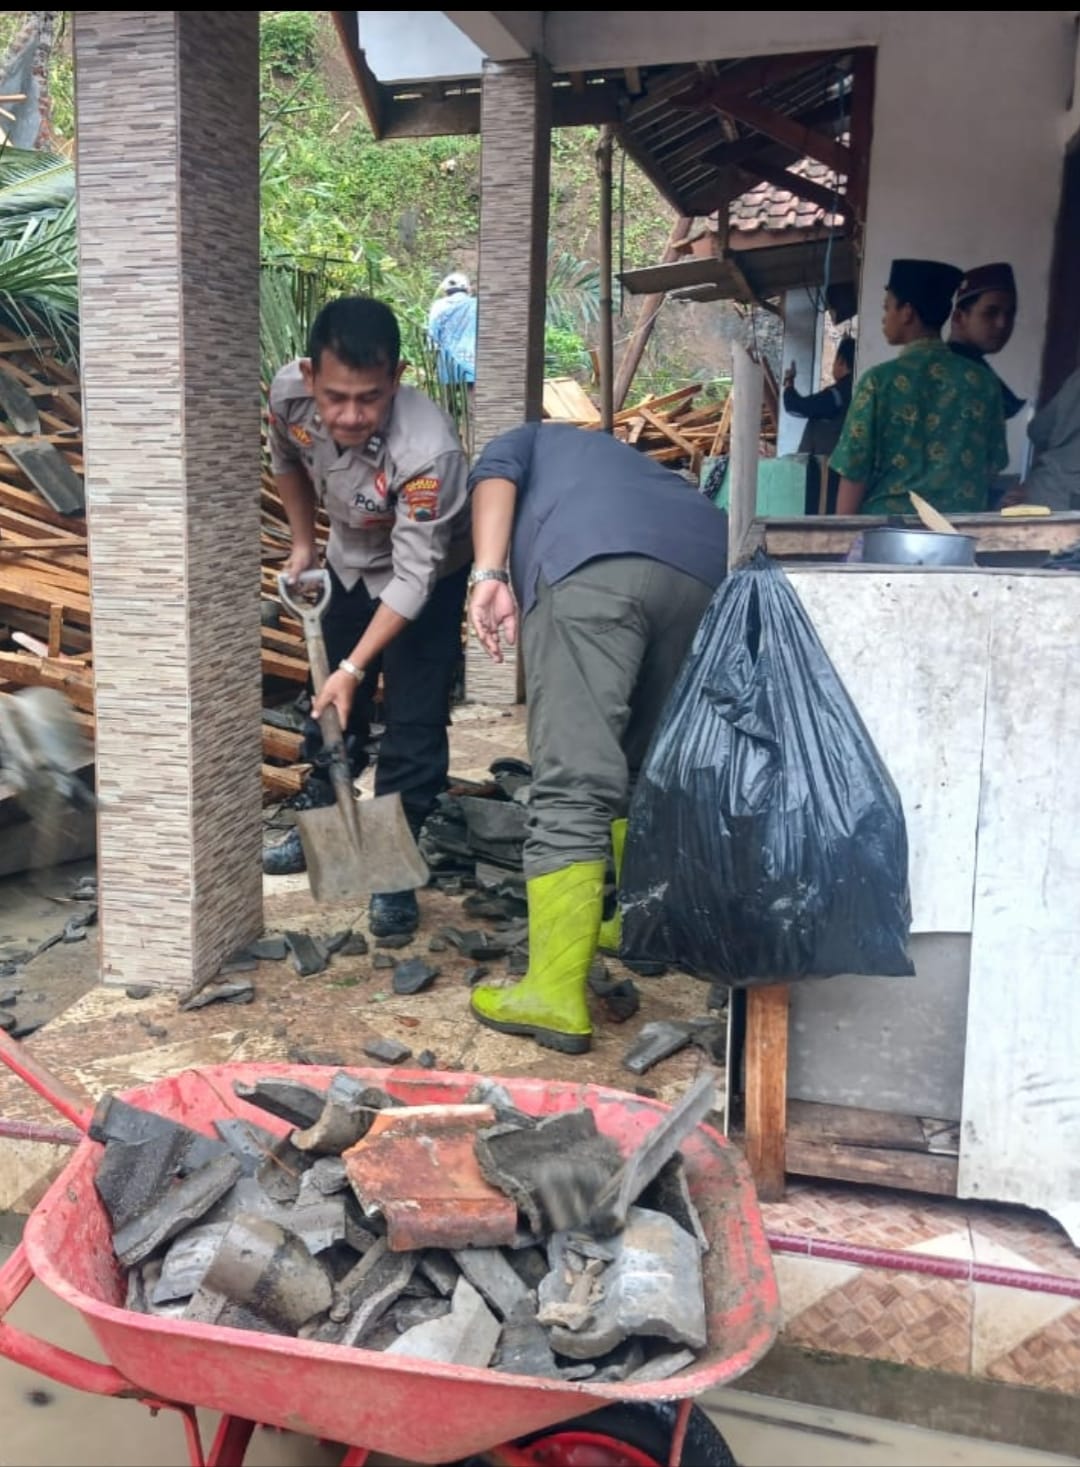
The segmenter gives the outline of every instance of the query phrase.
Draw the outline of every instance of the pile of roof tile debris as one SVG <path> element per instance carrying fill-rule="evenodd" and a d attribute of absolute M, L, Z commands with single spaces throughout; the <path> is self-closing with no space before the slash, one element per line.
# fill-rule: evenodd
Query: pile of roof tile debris
<path fill-rule="evenodd" d="M 678 1149 L 715 1104 L 713 1077 L 706 1072 L 626 1157 L 586 1108 L 539 1117 L 523 1113 L 499 1083 L 480 1080 L 462 1103 L 406 1106 L 369 1081 L 339 1070 L 324 1092 L 284 1077 L 233 1084 L 237 1097 L 278 1120 L 274 1131 L 238 1118 L 216 1121 L 217 1140 L 107 1096 L 98 1105 L 89 1134 L 106 1145 L 95 1184 L 112 1222 L 114 1255 L 127 1273 L 127 1307 L 141 1312 L 518 1374 L 575 1380 L 660 1381 L 691 1365 L 708 1340 L 702 1257 L 709 1248 Z"/>
<path fill-rule="evenodd" d="M 53 357 L 49 340 L 32 341 L 0 326 L 0 448 L 0 693 L 27 686 L 51 687 L 65 694 L 74 706 L 85 733 L 94 735 L 91 611 L 83 471 L 80 389 L 77 373 Z M 263 781 L 265 799 L 279 799 L 297 793 L 304 779 L 301 757 L 303 712 L 292 705 L 309 674 L 300 626 L 282 610 L 276 594 L 276 574 L 287 553 L 289 537 L 285 513 L 269 473 L 264 470 L 261 487 L 262 592 L 263 596 L 262 666 L 264 690 Z M 0 786 L 0 825 L 6 795 Z M 322 522 L 318 530 L 324 541 L 327 526 Z"/>

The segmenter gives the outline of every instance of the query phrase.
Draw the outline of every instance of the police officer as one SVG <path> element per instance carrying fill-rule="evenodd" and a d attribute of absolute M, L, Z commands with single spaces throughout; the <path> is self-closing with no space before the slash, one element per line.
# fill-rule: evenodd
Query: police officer
<path fill-rule="evenodd" d="M 376 768 L 375 794 L 398 793 L 415 835 L 447 782 L 450 700 L 461 653 L 461 628 L 471 550 L 466 461 L 454 423 L 423 394 L 403 384 L 399 326 L 388 305 L 365 296 L 332 300 L 318 315 L 311 332 L 308 357 L 281 368 L 270 387 L 269 437 L 272 467 L 293 538 L 285 572 L 292 580 L 317 564 L 315 528 L 317 506 L 324 506 L 330 522 L 327 559 L 333 594 L 322 625 L 332 672 L 314 706 L 316 717 L 331 700 L 339 712 L 357 774 L 364 766 L 373 691 L 382 668 L 386 721 Z M 414 932 L 419 916 L 415 892 L 374 895 L 368 916 L 374 936 Z M 274 874 L 305 869 L 297 831 L 264 854 L 264 869 Z M 333 803 L 325 775 L 309 784 L 308 804 Z"/>
<path fill-rule="evenodd" d="M 591 1030 L 586 992 L 589 967 L 597 949 L 619 950 L 618 914 L 603 920 L 604 877 L 609 851 L 619 876 L 630 787 L 702 615 L 726 570 L 727 517 L 677 475 L 606 434 L 567 426 L 531 423 L 498 437 L 486 447 L 471 472 L 475 553 L 470 610 L 473 629 L 491 656 L 501 660 L 501 638 L 514 642 L 520 608 L 530 754 L 533 768 L 525 856 L 529 928 L 529 972 L 514 988 L 477 987 L 470 999 L 475 1017 L 499 1031 L 530 1036 L 542 1045 L 573 1055 L 589 1049 Z"/>

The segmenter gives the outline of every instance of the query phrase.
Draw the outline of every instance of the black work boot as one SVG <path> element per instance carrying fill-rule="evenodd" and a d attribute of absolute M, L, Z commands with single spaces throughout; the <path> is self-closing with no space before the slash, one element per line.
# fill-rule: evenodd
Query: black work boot
<path fill-rule="evenodd" d="M 411 935 L 417 930 L 419 923 L 419 907 L 415 891 L 409 890 L 400 892 L 372 895 L 369 910 L 369 927 L 373 937 L 380 938 L 401 935 Z"/>
<path fill-rule="evenodd" d="M 303 849 L 299 831 L 296 827 L 292 827 L 283 839 L 272 845 L 265 845 L 263 851 L 263 871 L 265 875 L 276 876 L 299 874 L 306 870 L 306 859 Z"/>
<path fill-rule="evenodd" d="M 400 892 L 377 894 L 372 896 L 369 908 L 369 929 L 375 938 L 403 935 L 411 935 L 418 930 L 420 916 L 417 895 L 414 889 Z M 405 816 L 414 839 L 418 844 L 426 817 L 417 813 L 414 809 L 405 809 Z"/>

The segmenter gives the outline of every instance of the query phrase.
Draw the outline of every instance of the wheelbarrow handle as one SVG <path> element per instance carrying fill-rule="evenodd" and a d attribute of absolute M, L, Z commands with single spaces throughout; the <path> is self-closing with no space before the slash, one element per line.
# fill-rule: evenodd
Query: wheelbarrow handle
<path fill-rule="evenodd" d="M 0 1355 L 67 1387 L 108 1397 L 139 1396 L 138 1390 L 111 1366 L 95 1362 L 26 1333 L 7 1324 L 4 1318 L 35 1277 L 24 1246 L 21 1242 L 0 1270 Z"/>
<path fill-rule="evenodd" d="M 56 1111 L 74 1124 L 84 1135 L 88 1129 L 94 1108 L 81 1096 L 39 1062 L 26 1048 L 0 1030 L 0 1061 L 10 1069 L 48 1102 Z"/>

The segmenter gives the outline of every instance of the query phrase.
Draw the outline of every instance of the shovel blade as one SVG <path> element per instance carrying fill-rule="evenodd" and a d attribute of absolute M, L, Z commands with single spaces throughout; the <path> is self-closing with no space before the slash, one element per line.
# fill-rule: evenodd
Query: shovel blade
<path fill-rule="evenodd" d="M 299 812 L 297 818 L 312 894 L 319 903 L 344 902 L 375 894 L 416 889 L 425 885 L 430 875 L 408 825 L 398 794 L 393 794 L 358 803 L 356 809 L 360 832 L 359 852 L 342 813 L 336 806 Z"/>

